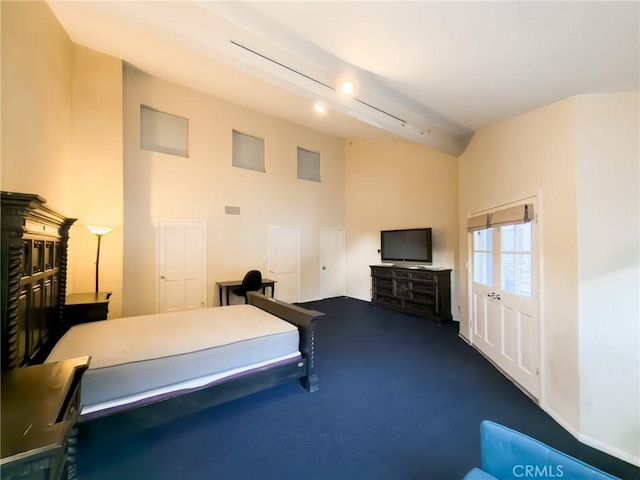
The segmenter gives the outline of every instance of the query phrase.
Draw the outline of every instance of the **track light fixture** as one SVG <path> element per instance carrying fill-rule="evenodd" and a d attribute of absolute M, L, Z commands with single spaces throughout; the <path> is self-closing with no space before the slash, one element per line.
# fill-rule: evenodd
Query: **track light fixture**
<path fill-rule="evenodd" d="M 315 102 L 317 103 L 314 103 L 313 108 L 314 112 L 318 115 L 325 115 L 327 112 L 327 107 L 323 104 L 319 102 Z"/>
<path fill-rule="evenodd" d="M 355 90 L 355 84 L 351 81 L 347 80 L 342 83 L 340 89 L 341 92 L 346 95 L 353 95 L 353 94 Z"/>

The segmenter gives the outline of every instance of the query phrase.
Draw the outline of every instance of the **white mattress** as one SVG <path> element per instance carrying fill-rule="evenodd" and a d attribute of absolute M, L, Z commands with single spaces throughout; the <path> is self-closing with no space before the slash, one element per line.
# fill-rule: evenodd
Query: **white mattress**
<path fill-rule="evenodd" d="M 90 366 L 83 376 L 81 394 L 83 412 L 95 410 L 100 405 L 116 402 L 123 399 L 155 394 L 159 390 L 170 390 L 195 379 L 217 376 L 224 376 L 226 372 L 236 372 L 281 359 L 298 356 L 299 334 L 295 326 L 251 305 L 234 305 L 230 306 L 115 319 L 73 326 L 58 342 L 45 362 L 52 362 L 86 355 L 91 356 Z"/>

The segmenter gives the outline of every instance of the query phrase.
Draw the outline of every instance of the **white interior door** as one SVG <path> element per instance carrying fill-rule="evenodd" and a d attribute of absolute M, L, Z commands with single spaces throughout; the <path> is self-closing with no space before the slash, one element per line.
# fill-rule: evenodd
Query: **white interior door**
<path fill-rule="evenodd" d="M 345 271 L 346 267 L 345 248 L 345 233 L 344 229 L 339 229 L 323 228 L 321 231 L 321 262 L 322 294 L 322 298 L 331 298 L 345 295 Z"/>
<path fill-rule="evenodd" d="M 275 286 L 275 298 L 290 303 L 294 303 L 299 302 L 300 253 L 300 236 L 299 227 L 295 226 L 293 227 L 269 227 L 268 234 L 268 277 L 277 282 Z"/>
<path fill-rule="evenodd" d="M 537 286 L 538 258 L 536 246 L 536 221 L 524 223 L 493 227 L 472 232 L 471 248 L 473 255 L 471 277 L 471 342 L 511 378 L 536 399 L 540 396 L 540 361 L 539 290 Z"/>
<path fill-rule="evenodd" d="M 184 221 L 160 220 L 158 224 L 157 255 L 157 313 L 202 308 L 206 305 L 206 288 L 205 221 Z"/>

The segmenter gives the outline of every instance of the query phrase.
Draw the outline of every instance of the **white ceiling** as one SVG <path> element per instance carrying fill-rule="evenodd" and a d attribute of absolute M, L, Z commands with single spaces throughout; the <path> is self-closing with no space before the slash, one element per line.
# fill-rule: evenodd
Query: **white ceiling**
<path fill-rule="evenodd" d="M 640 81 L 640 2 L 571 2 L 293 1 L 285 2 L 137 1 L 53 1 L 48 2 L 73 42 L 119 58 L 152 75 L 283 118 L 347 138 L 399 135 L 458 156 L 462 152 L 474 131 L 574 95 L 638 90 Z M 357 88 L 353 98 L 346 97 L 335 90 L 340 79 L 354 78 Z M 317 100 L 329 107 L 329 113 L 321 118 L 312 113 L 311 104 Z"/>

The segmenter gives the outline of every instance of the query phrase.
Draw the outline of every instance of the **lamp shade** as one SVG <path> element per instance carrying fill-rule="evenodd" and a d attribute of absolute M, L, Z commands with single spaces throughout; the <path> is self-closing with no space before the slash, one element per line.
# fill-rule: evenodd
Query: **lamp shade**
<path fill-rule="evenodd" d="M 97 237 L 96 266 L 95 279 L 95 290 L 97 294 L 99 291 L 99 267 L 100 251 L 101 237 L 111 232 L 116 227 L 107 226 L 85 225 L 85 226 L 93 235 L 94 233 Z"/>
<path fill-rule="evenodd" d="M 85 225 L 88 230 L 92 233 L 96 235 L 101 236 L 105 235 L 111 232 L 115 227 L 106 226 L 86 225 Z"/>

